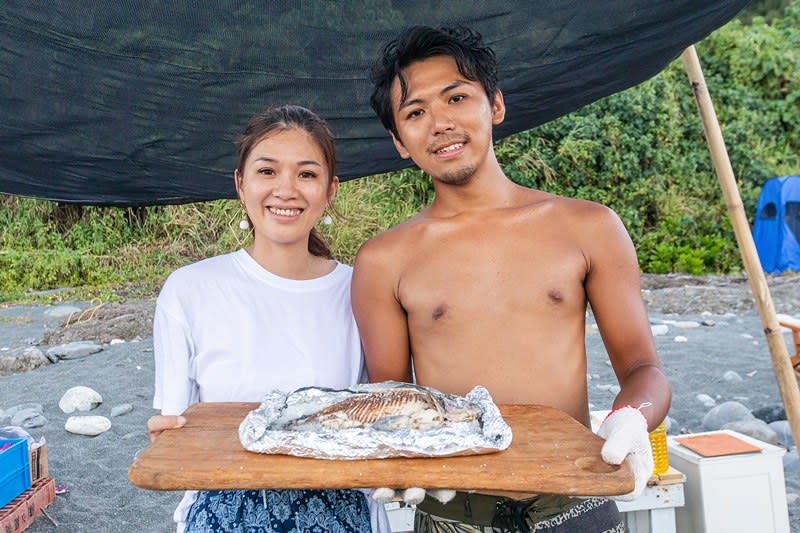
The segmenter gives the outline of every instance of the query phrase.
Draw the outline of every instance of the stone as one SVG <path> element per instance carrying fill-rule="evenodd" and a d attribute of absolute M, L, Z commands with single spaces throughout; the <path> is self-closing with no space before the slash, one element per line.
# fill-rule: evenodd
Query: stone
<path fill-rule="evenodd" d="M 710 396 L 704 393 L 700 393 L 695 398 L 704 406 L 708 408 L 712 407 L 716 405 L 716 400 Z"/>
<path fill-rule="evenodd" d="M 669 329 L 669 327 L 665 324 L 657 324 L 655 325 L 651 325 L 651 332 L 653 336 L 659 336 L 666 335 Z"/>
<path fill-rule="evenodd" d="M 67 390 L 59 401 L 59 407 L 64 413 L 69 414 L 75 411 L 88 411 L 96 407 L 101 404 L 103 400 L 100 394 L 91 388 L 83 386 L 76 386 Z"/>
<path fill-rule="evenodd" d="M 700 323 L 699 323 L 695 321 L 677 321 L 674 323 L 674 327 L 679 328 L 687 329 L 692 328 L 696 328 L 700 326 Z"/>
<path fill-rule="evenodd" d="M 44 426 L 47 422 L 46 418 L 42 415 L 42 409 L 29 408 L 25 409 L 22 409 L 16 412 L 11 418 L 11 425 L 26 428 L 35 428 Z"/>
<path fill-rule="evenodd" d="M 716 323 L 714 320 L 710 319 L 706 319 L 700 322 L 701 326 L 712 327 L 716 325 Z"/>
<path fill-rule="evenodd" d="M 798 451 L 796 446 L 791 447 L 783 458 L 783 465 L 785 474 L 790 475 L 788 474 L 800 475 L 800 457 L 798 457 Z"/>
<path fill-rule="evenodd" d="M 712 408 L 704 417 L 702 423 L 704 430 L 709 431 L 719 430 L 726 424 L 737 421 L 755 419 L 749 408 L 738 402 L 732 401 L 727 401 Z"/>
<path fill-rule="evenodd" d="M 101 416 L 70 416 L 65 423 L 65 430 L 71 433 L 88 436 L 95 436 L 108 431 L 111 427 L 111 422 L 108 418 Z"/>
<path fill-rule="evenodd" d="M 93 342 L 81 341 L 73 342 L 53 347 L 47 350 L 48 355 L 54 355 L 63 360 L 70 360 L 83 358 L 103 350 L 103 347 Z"/>
<path fill-rule="evenodd" d="M 720 428 L 735 431 L 754 438 L 772 445 L 778 445 L 779 442 L 777 433 L 764 421 L 756 418 L 749 420 L 737 420 L 725 424 Z"/>
<path fill-rule="evenodd" d="M 34 402 L 30 402 L 26 403 L 20 404 L 10 407 L 4 412 L 7 416 L 11 417 L 15 416 L 18 412 L 25 410 L 32 410 L 40 414 L 44 413 L 44 409 L 42 404 Z"/>
<path fill-rule="evenodd" d="M 688 341 L 687 337 L 678 335 L 680 336 L 678 336 L 674 337 L 674 342 L 679 343 L 684 343 L 688 342 Z"/>
<path fill-rule="evenodd" d="M 787 420 L 776 420 L 768 423 L 768 425 L 776 432 L 779 444 L 787 449 L 791 449 L 795 444 L 793 436 L 791 432 L 791 428 Z"/>
<path fill-rule="evenodd" d="M 129 413 L 133 411 L 133 405 L 129 403 L 124 403 L 119 405 L 115 406 L 111 409 L 110 415 L 113 419 L 113 417 L 121 416 Z"/>
<path fill-rule="evenodd" d="M 743 381 L 743 378 L 739 374 L 731 370 L 729 370 L 724 373 L 723 378 L 726 381 L 730 383 L 739 383 Z"/>
<path fill-rule="evenodd" d="M 780 420 L 787 420 L 785 409 L 783 404 L 779 403 L 760 407 L 752 410 L 752 414 L 757 418 L 762 420 L 769 424 L 769 423 Z"/>
<path fill-rule="evenodd" d="M 50 363 L 49 359 L 37 348 L 31 346 L 20 353 L 16 353 L 12 351 L 0 357 L 0 375 L 8 375 L 16 373 L 26 372 L 46 365 Z"/>

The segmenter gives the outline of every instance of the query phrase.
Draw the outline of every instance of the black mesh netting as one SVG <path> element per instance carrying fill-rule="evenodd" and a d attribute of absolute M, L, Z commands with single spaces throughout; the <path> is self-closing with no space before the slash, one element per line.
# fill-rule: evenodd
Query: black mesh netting
<path fill-rule="evenodd" d="M 338 141 L 340 179 L 345 180 L 401 168 L 409 164 L 399 158 L 368 103 L 371 87 L 367 72 L 382 44 L 402 28 L 414 24 L 465 24 L 481 32 L 498 54 L 501 87 L 508 108 L 505 122 L 496 129 L 496 139 L 531 128 L 653 76 L 692 44 L 732 18 L 748 0 L 677 0 L 665 2 L 634 0 L 406 1 L 374 0 L 298 2 L 290 1 L 239 2 L 224 0 L 181 2 L 85 0 L 5 0 L 0 6 L 0 192 L 83 204 L 130 205 L 164 204 L 235 197 L 231 176 L 234 159 L 233 139 L 250 116 L 271 104 L 294 103 L 310 107 L 328 120 Z"/>

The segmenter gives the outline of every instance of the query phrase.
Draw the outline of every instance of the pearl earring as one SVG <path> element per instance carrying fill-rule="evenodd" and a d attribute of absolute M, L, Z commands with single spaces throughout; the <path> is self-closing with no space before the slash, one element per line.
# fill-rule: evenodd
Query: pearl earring
<path fill-rule="evenodd" d="M 328 214 L 327 214 L 323 217 L 322 221 L 324 225 L 330 225 L 334 222 L 333 221 L 332 217 Z"/>
<path fill-rule="evenodd" d="M 250 223 L 248 219 L 241 219 L 239 223 L 239 228 L 242 230 L 246 230 L 250 228 Z"/>

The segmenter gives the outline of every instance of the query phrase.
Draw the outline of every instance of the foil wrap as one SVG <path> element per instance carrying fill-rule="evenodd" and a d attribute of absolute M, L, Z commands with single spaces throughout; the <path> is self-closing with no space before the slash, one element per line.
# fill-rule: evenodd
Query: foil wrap
<path fill-rule="evenodd" d="M 290 393 L 273 391 L 266 395 L 258 408 L 249 413 L 239 426 L 239 438 L 244 448 L 253 452 L 325 459 L 370 459 L 400 457 L 440 457 L 491 453 L 506 449 L 511 444 L 512 433 L 486 389 L 480 386 L 475 387 L 465 397 L 441 393 L 433 389 L 395 382 L 356 385 L 347 389 L 337 390 L 315 387 L 302 388 Z M 334 428 L 298 423 L 334 404 L 369 393 L 400 387 L 423 390 L 435 398 L 439 410 L 445 413 L 477 413 L 476 417 L 469 421 L 447 420 L 433 427 L 388 427 L 380 423 L 359 427 Z"/>

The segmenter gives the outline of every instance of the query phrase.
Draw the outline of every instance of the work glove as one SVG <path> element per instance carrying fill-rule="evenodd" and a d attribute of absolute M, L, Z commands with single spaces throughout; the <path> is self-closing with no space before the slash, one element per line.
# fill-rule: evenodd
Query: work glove
<path fill-rule="evenodd" d="M 445 504 L 454 498 L 456 493 L 454 490 L 442 489 L 431 489 L 427 490 L 420 488 L 409 488 L 401 491 L 400 496 L 403 501 L 408 505 L 416 505 L 422 502 L 427 494 L 443 504 Z M 372 498 L 379 503 L 388 503 L 394 500 L 396 496 L 396 491 L 390 488 L 382 487 L 374 490 L 372 494 Z"/>
<path fill-rule="evenodd" d="M 626 501 L 634 500 L 642 494 L 652 474 L 654 465 L 647 427 L 647 420 L 638 408 L 630 406 L 625 406 L 613 410 L 600 426 L 597 431 L 597 435 L 605 439 L 601 452 L 602 459 L 607 463 L 615 465 L 621 464 L 627 456 L 635 479 L 635 486 L 632 492 L 622 495 L 608 497 L 613 500 Z"/>

